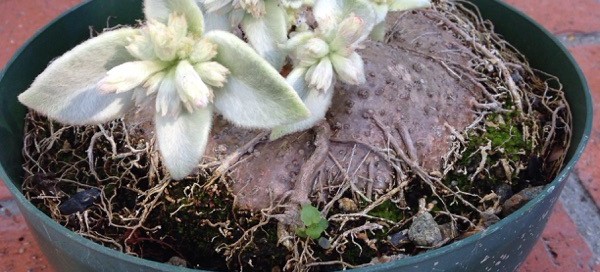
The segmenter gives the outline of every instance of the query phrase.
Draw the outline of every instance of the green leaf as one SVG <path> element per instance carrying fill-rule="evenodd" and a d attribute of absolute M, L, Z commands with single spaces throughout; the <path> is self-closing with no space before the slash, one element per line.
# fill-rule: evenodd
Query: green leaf
<path fill-rule="evenodd" d="M 320 218 L 322 219 L 317 223 L 317 227 L 321 230 L 321 232 L 326 230 L 329 225 L 328 221 L 324 218 Z"/>
<path fill-rule="evenodd" d="M 30 108 L 44 115 L 63 123 L 77 125 L 97 124 L 109 121 L 119 117 L 132 107 L 132 92 L 114 93 L 103 93 L 97 88 L 97 84 L 106 74 L 112 68 L 134 59 L 124 47 L 129 44 L 128 38 L 136 34 L 138 30 L 130 28 L 123 28 L 106 32 L 79 45 L 52 62 L 35 80 L 27 91 L 19 95 L 19 101 Z"/>
<path fill-rule="evenodd" d="M 266 0 L 265 3 L 266 15 L 256 18 L 253 16 L 245 16 L 241 25 L 244 32 L 249 42 L 259 55 L 266 59 L 276 70 L 280 70 L 283 66 L 286 55 L 280 47 L 287 39 L 287 14 L 284 8 L 279 5 L 278 1 Z"/>
<path fill-rule="evenodd" d="M 298 236 L 304 238 L 308 236 L 306 230 L 306 228 L 297 228 L 299 229 L 295 229 L 297 230 L 295 231 Z"/>
<path fill-rule="evenodd" d="M 212 109 L 209 107 L 201 109 L 196 109 L 192 114 L 186 111 L 182 112 L 178 115 L 156 113 L 155 119 L 156 123 L 156 133 L 159 149 L 163 159 L 163 162 L 170 173 L 172 178 L 176 180 L 182 179 L 190 174 L 197 168 L 205 149 L 212 123 Z"/>
<path fill-rule="evenodd" d="M 308 227 L 309 227 L 313 225 L 318 224 L 321 219 L 321 215 L 318 209 L 315 207 L 311 205 L 303 205 L 301 211 L 301 219 L 304 224 Z"/>
<path fill-rule="evenodd" d="M 230 74 L 224 87 L 215 90 L 214 104 L 217 111 L 234 124 L 244 127 L 261 128 L 271 128 L 276 126 L 299 121 L 308 117 L 310 113 L 294 90 L 277 71 L 248 45 L 233 34 L 221 31 L 210 31 L 204 37 L 218 45 L 218 53 L 214 60 L 230 70 Z"/>
<path fill-rule="evenodd" d="M 306 234 L 313 239 L 318 239 L 321 235 L 327 228 L 329 224 L 327 220 L 323 218 L 319 218 L 321 219 L 317 223 L 310 226 L 306 228 Z"/>
<path fill-rule="evenodd" d="M 310 227 L 306 229 L 306 235 L 313 239 L 317 239 L 321 236 L 322 230 L 316 227 Z"/>
<path fill-rule="evenodd" d="M 199 35 L 203 34 L 204 26 L 204 19 L 200 8 L 194 0 L 144 0 L 144 13 L 147 19 L 153 19 L 165 24 L 167 24 L 170 13 L 177 12 L 185 15 L 188 25 L 190 31 Z"/>

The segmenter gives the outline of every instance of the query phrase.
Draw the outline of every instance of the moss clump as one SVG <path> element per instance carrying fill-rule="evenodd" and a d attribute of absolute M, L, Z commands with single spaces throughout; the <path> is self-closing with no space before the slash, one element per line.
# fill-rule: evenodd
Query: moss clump
<path fill-rule="evenodd" d="M 396 204 L 389 200 L 387 200 L 380 205 L 376 207 L 368 213 L 369 215 L 390 220 L 394 222 L 398 222 L 404 219 L 404 215 L 402 210 L 398 208 Z"/>
<path fill-rule="evenodd" d="M 462 191 L 474 193 L 488 192 L 504 182 L 508 184 L 519 177 L 520 170 L 527 164 L 528 157 L 533 151 L 533 143 L 524 134 L 524 125 L 516 113 L 512 112 L 504 114 L 490 114 L 484 119 L 485 127 L 470 131 L 467 136 L 467 142 L 454 170 L 445 177 L 445 183 L 453 187 L 457 187 Z M 484 171 L 477 172 L 483 158 L 482 151 L 486 153 L 484 165 Z"/>

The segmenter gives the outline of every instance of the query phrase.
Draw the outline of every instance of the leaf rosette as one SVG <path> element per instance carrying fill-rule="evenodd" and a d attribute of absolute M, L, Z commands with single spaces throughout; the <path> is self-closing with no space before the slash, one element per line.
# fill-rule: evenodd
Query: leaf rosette
<path fill-rule="evenodd" d="M 19 101 L 34 110 L 60 122 L 75 125 L 89 125 L 102 123 L 116 119 L 137 108 L 155 107 L 154 121 L 158 146 L 165 165 L 174 179 L 181 179 L 192 173 L 199 163 L 207 143 L 213 116 L 216 112 L 236 125 L 251 128 L 269 128 L 301 120 L 309 116 L 309 112 L 293 89 L 276 70 L 247 44 L 232 34 L 223 31 L 215 30 L 204 33 L 204 20 L 202 12 L 194 0 L 145 0 L 144 7 L 146 21 L 140 29 L 127 27 L 105 32 L 80 44 L 54 61 L 37 77 L 28 90 L 19 95 Z"/>

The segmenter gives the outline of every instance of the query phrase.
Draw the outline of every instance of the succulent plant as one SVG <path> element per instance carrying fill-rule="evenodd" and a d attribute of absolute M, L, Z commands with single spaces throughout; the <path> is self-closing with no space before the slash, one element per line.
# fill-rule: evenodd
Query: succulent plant
<path fill-rule="evenodd" d="M 145 0 L 144 7 L 146 22 L 139 28 L 126 27 L 105 32 L 84 42 L 54 61 L 36 78 L 31 87 L 18 97 L 22 103 L 40 113 L 63 123 L 78 125 L 98 124 L 122 117 L 128 112 L 137 108 L 155 107 L 154 120 L 159 149 L 164 163 L 174 179 L 182 179 L 197 167 L 206 146 L 214 113 L 218 113 L 236 125 L 251 128 L 269 128 L 306 118 L 310 114 L 298 96 L 274 68 L 254 51 L 249 45 L 232 34 L 216 30 L 204 33 L 204 17 L 194 0 Z"/>
<path fill-rule="evenodd" d="M 79 45 L 51 63 L 48 67 L 19 98 L 22 103 L 40 113 L 63 123 L 78 125 L 98 124 L 122 117 L 131 110 L 155 109 L 154 121 L 158 146 L 165 165 L 174 179 L 182 179 L 197 167 L 206 146 L 214 112 L 238 126 L 252 128 L 273 128 L 272 139 L 311 127 L 324 118 L 332 100 L 336 79 L 348 84 L 362 84 L 365 80 L 363 62 L 357 50 L 373 31 L 384 27 L 384 20 L 388 11 L 412 9 L 429 6 L 428 0 L 144 0 L 144 11 L 146 20 L 140 28 L 125 27 L 105 32 Z M 289 55 L 293 69 L 285 79 L 279 73 Z M 243 32 L 243 37 L 238 37 L 231 33 L 238 26 Z M 310 11 L 312 15 L 308 21 L 305 14 Z"/>
<path fill-rule="evenodd" d="M 310 128 L 323 119 L 330 106 L 334 92 L 333 88 L 337 79 L 345 83 L 353 85 L 363 84 L 365 80 L 363 60 L 356 51 L 376 27 L 385 27 L 385 18 L 388 10 L 403 10 L 429 6 L 430 0 L 317 0 L 312 9 L 317 26 L 314 30 L 308 30 L 296 33 L 287 42 L 283 47 L 290 52 L 293 60 L 293 69 L 287 77 L 288 83 L 293 86 L 311 112 L 311 116 L 304 120 L 291 124 L 287 124 L 274 128 L 271 134 L 271 139 L 276 139 L 285 135 Z"/>

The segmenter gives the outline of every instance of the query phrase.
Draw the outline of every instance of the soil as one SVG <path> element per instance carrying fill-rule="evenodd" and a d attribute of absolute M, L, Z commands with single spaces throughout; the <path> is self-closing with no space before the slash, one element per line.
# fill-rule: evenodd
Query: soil
<path fill-rule="evenodd" d="M 268 132 L 236 128 L 217 117 L 199 174 L 181 181 L 172 181 L 162 167 L 148 123 L 128 118 L 98 126 L 80 127 L 62 126 L 32 113 L 28 115 L 24 150 L 26 177 L 24 192 L 30 200 L 57 221 L 78 233 L 106 246 L 145 258 L 189 267 L 216 270 L 326 271 L 375 264 L 413 255 L 451 243 L 485 229 L 536 195 L 542 186 L 552 179 L 562 164 L 570 137 L 570 113 L 557 79 L 529 67 L 525 59 L 491 31 L 491 24 L 480 20 L 475 11 L 450 3 L 441 3 L 431 10 L 393 14 L 388 20 L 388 33 L 384 42 L 368 41 L 360 52 L 365 62 L 367 83 L 360 86 L 336 85 L 333 103 L 325 120 L 312 129 L 268 142 Z M 298 230 L 310 227 L 301 218 L 303 207 L 309 204 L 316 207 L 329 225 L 317 240 L 302 236 Z"/>

